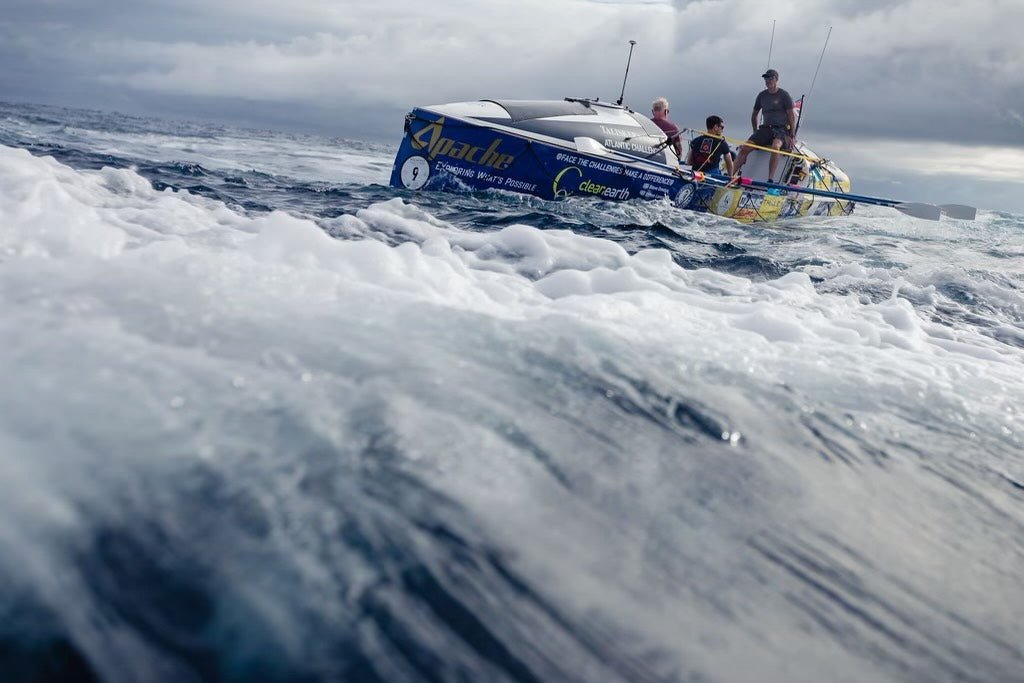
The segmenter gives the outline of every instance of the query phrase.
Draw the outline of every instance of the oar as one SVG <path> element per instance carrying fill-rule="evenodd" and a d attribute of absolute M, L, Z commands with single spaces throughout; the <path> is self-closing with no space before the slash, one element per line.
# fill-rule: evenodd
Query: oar
<path fill-rule="evenodd" d="M 952 218 L 972 221 L 976 219 L 977 209 L 974 207 L 958 204 L 942 204 L 937 207 L 945 214 Z"/>
<path fill-rule="evenodd" d="M 893 208 L 907 215 L 926 220 L 938 220 L 943 213 L 952 218 L 964 220 L 974 220 L 976 216 L 976 209 L 970 206 L 955 204 L 936 205 L 910 202 L 809 188 L 797 185 L 787 185 L 763 182 L 741 177 L 738 182 L 742 185 L 768 189 L 777 189 L 786 191 L 827 197 Z M 663 169 L 669 169 L 678 175 L 699 182 L 723 186 L 735 183 L 729 178 L 712 176 L 705 173 L 681 169 L 673 169 L 665 164 L 619 150 L 609 149 L 595 139 L 587 137 L 575 137 L 574 141 L 576 149 L 580 152 L 645 162 Z"/>
<path fill-rule="evenodd" d="M 768 189 L 777 189 L 786 191 L 827 197 L 862 203 L 889 207 L 916 218 L 931 220 L 939 220 L 941 214 L 945 213 L 953 218 L 965 220 L 974 220 L 976 216 L 976 209 L 970 206 L 954 204 L 936 205 L 914 202 L 904 202 L 897 200 L 816 189 L 795 185 L 786 185 L 757 181 L 747 178 L 741 178 L 738 184 Z"/>

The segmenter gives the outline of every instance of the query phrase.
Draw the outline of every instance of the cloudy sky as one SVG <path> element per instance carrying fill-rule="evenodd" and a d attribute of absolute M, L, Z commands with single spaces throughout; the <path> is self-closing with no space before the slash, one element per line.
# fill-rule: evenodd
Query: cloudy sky
<path fill-rule="evenodd" d="M 653 98 L 662 94 L 671 100 L 671 117 L 679 126 L 698 127 L 710 112 L 725 117 L 727 135 L 746 138 L 752 104 L 769 60 L 794 98 L 809 92 L 801 138 L 851 173 L 855 191 L 915 201 L 953 201 L 1024 213 L 1024 52 L 1018 32 L 1024 24 L 1024 0 L 974 0 L 957 8 L 937 0 L 792 0 L 786 3 L 741 0 L 227 0 L 0 0 L 0 99 L 87 107 L 176 118 L 210 119 L 246 125 L 317 132 L 360 139 L 398 142 L 404 113 L 414 105 L 479 98 L 619 97 L 630 39 L 637 41 L 626 89 L 626 103 L 644 112 Z M 813 76 L 832 27 L 816 81 Z"/>

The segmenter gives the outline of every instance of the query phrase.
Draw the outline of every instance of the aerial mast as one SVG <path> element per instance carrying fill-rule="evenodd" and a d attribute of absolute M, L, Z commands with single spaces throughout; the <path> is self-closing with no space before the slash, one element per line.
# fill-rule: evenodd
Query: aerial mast
<path fill-rule="evenodd" d="M 621 106 L 623 102 L 626 84 L 633 48 L 636 44 L 636 40 L 629 40 L 630 47 L 628 59 L 621 92 L 616 104 Z"/>

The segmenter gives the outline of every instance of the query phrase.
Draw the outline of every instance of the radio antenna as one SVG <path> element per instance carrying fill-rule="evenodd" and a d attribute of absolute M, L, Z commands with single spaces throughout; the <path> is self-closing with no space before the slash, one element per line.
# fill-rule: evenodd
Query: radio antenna
<path fill-rule="evenodd" d="M 629 40 L 630 47 L 628 59 L 621 92 L 616 104 L 621 106 L 623 102 L 626 84 L 633 48 L 636 44 L 636 40 Z"/>
<path fill-rule="evenodd" d="M 794 139 L 803 120 L 805 111 L 806 99 L 811 95 L 825 53 L 833 27 L 830 26 L 823 47 L 810 87 L 806 95 L 800 98 L 801 104 L 800 115 L 797 121 L 796 128 L 793 132 Z"/>

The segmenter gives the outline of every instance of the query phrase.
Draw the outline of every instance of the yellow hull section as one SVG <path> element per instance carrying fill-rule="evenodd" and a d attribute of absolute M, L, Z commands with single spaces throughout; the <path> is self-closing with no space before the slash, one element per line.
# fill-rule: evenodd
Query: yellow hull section
<path fill-rule="evenodd" d="M 746 223 L 804 216 L 832 216 L 848 214 L 852 211 L 852 202 L 812 195 L 788 193 L 784 196 L 770 190 L 745 187 L 718 188 L 707 203 L 706 210 L 711 213 Z M 819 157 L 800 143 L 800 152 L 808 163 L 809 173 L 801 172 L 801 185 L 811 189 L 842 193 L 850 192 L 850 178 L 832 163 Z"/>
<path fill-rule="evenodd" d="M 772 194 L 760 189 L 738 188 L 718 188 L 707 205 L 707 212 L 747 223 L 805 216 L 834 216 L 848 214 L 850 202 L 801 194 L 790 194 L 786 195 Z"/>

